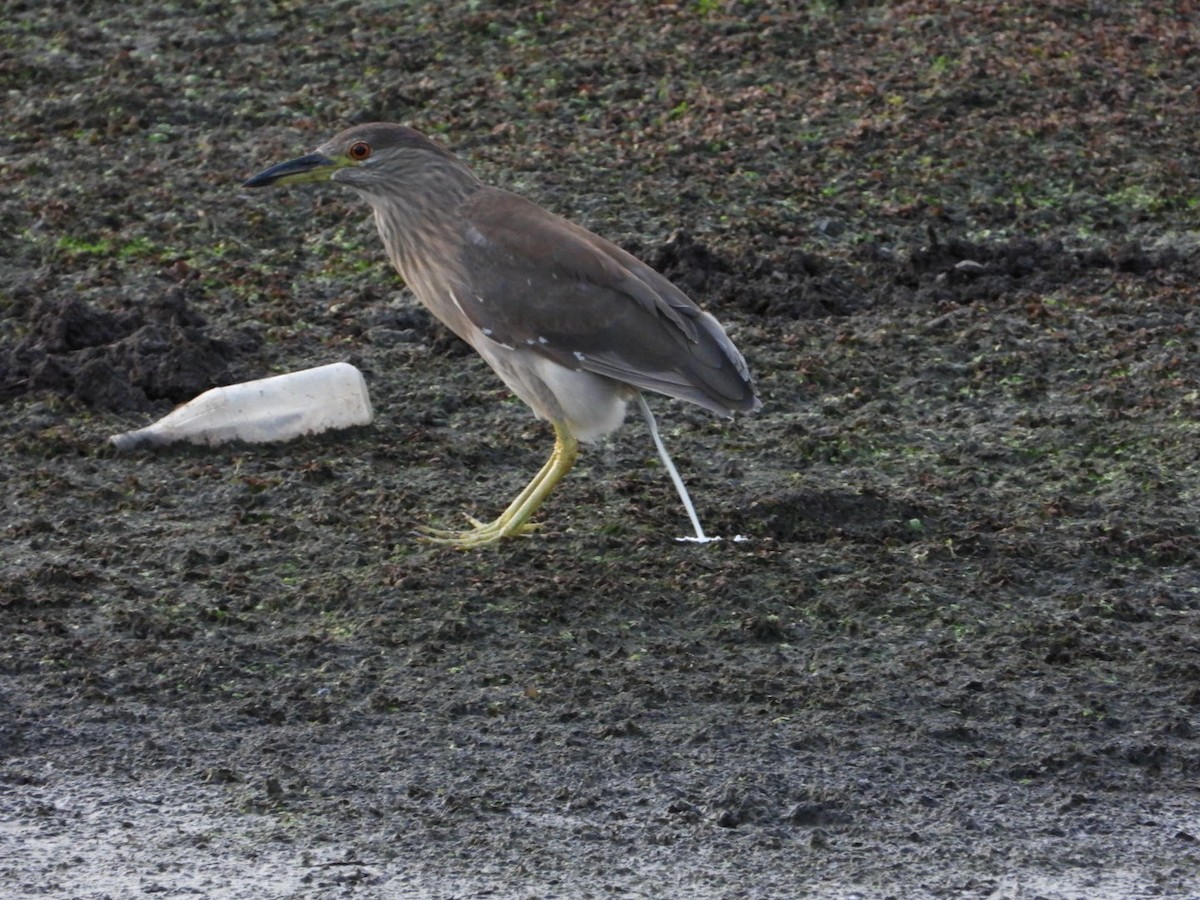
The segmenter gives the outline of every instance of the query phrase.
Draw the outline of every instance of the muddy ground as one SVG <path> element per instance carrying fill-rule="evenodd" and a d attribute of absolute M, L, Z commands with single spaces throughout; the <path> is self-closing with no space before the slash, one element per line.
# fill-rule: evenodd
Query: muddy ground
<path fill-rule="evenodd" d="M 0 31 L 4 126 L 0 139 L 0 894 L 55 897 L 1200 897 L 1200 168 L 1196 140 L 1200 7 L 1195 3 L 718 3 L 161 4 L 4 2 Z M 660 399 L 660 424 L 718 545 L 679 544 L 687 522 L 638 419 L 588 453 L 540 514 L 541 535 L 470 553 L 417 543 L 412 528 L 493 515 L 542 463 L 551 437 L 476 358 L 417 307 L 387 265 L 364 207 L 336 188 L 243 191 L 245 176 L 310 149 L 350 122 L 400 120 L 439 136 L 484 175 L 604 234 L 658 266 L 725 322 L 755 371 L 765 408 L 729 423 Z M 340 360 L 364 370 L 378 415 L 373 426 L 271 446 L 181 447 L 116 455 L 106 437 L 145 424 L 210 386 Z"/>

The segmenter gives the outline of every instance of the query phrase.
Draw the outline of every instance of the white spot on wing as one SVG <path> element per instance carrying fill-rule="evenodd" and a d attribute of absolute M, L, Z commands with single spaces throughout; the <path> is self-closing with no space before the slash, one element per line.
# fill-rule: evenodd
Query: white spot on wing
<path fill-rule="evenodd" d="M 575 351 L 573 355 L 574 355 L 577 360 L 581 362 L 586 360 L 586 356 L 583 352 Z"/>
<path fill-rule="evenodd" d="M 454 306 L 464 318 L 468 318 L 465 313 L 457 297 L 453 291 L 448 291 L 449 298 Z"/>

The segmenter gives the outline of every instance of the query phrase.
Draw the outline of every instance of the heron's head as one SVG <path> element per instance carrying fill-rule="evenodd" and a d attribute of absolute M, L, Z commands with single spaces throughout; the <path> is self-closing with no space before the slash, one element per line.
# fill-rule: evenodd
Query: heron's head
<path fill-rule="evenodd" d="M 410 127 L 387 123 L 368 123 L 344 130 L 310 154 L 275 165 L 245 181 L 243 186 L 253 188 L 269 186 L 332 181 L 354 188 L 369 198 L 400 190 L 410 191 L 427 176 L 450 169 L 473 176 L 450 152 Z"/>

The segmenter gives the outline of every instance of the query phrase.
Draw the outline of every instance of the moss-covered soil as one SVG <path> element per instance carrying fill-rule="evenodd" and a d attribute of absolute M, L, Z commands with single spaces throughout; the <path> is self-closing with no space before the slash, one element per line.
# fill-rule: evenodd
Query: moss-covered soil
<path fill-rule="evenodd" d="M 67 897 L 1200 897 L 1200 155 L 1200 5 L 1189 2 L 472 3 L 5 3 L 0 38 L 0 895 Z M 244 177 L 312 148 L 349 123 L 400 120 L 443 139 L 484 175 L 604 234 L 659 267 L 725 323 L 755 371 L 765 408 L 733 422 L 658 400 L 660 423 L 717 545 L 677 544 L 688 525 L 638 418 L 587 454 L 542 512 L 540 535 L 469 553 L 417 543 L 412 528 L 494 515 L 544 460 L 551 436 L 471 352 L 418 308 L 387 264 L 365 208 L 336 188 L 248 193 Z M 364 370 L 378 415 L 373 426 L 271 446 L 176 447 L 117 455 L 105 442 L 212 386 L 345 359 Z"/>

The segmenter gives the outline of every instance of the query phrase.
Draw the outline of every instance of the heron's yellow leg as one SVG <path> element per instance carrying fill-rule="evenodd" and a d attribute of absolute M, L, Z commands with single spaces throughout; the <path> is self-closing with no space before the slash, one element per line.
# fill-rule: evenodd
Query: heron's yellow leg
<path fill-rule="evenodd" d="M 420 527 L 422 539 L 430 542 L 451 544 L 465 549 L 492 543 L 502 538 L 526 534 L 537 528 L 528 521 L 540 507 L 560 480 L 571 470 L 578 455 L 578 441 L 563 425 L 555 423 L 556 439 L 554 449 L 548 461 L 498 518 L 489 524 L 468 517 L 474 528 L 460 532 Z"/>

